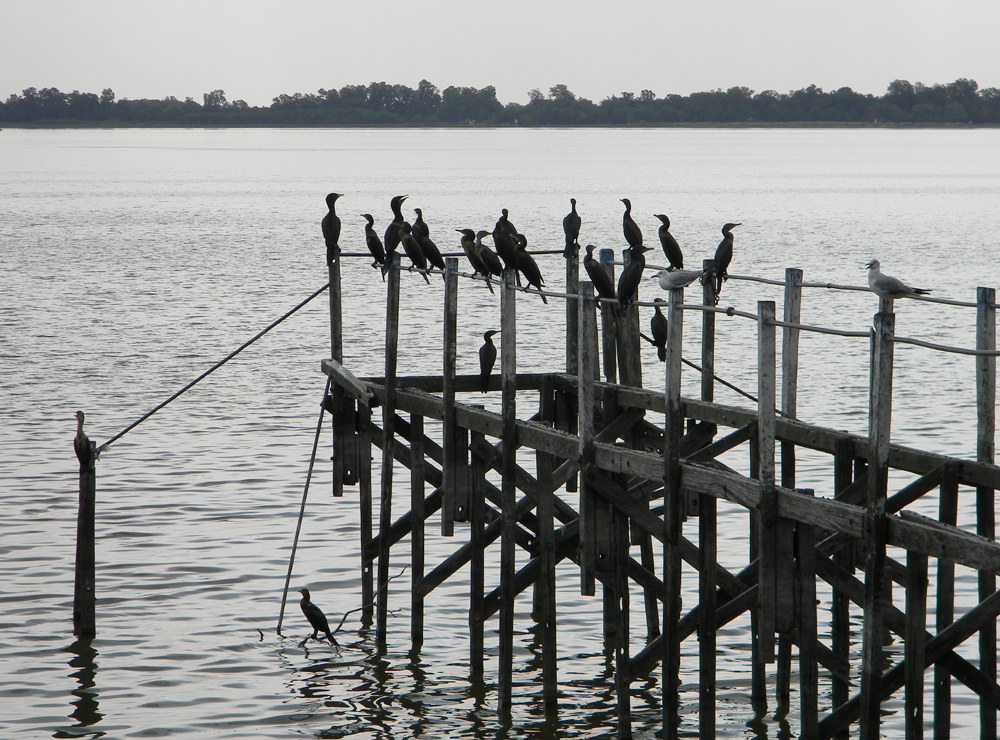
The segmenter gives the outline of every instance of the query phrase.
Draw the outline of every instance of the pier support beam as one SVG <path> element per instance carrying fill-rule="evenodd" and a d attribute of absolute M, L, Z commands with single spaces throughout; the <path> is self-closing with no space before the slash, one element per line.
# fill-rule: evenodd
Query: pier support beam
<path fill-rule="evenodd" d="M 995 465 L 996 400 L 996 356 L 976 356 L 977 420 L 977 461 Z M 978 287 L 977 292 L 977 350 L 996 351 L 996 291 L 992 288 Z M 977 534 L 992 541 L 996 539 L 995 502 L 995 490 L 980 485 L 976 490 L 977 514 Z M 995 682 L 997 678 L 997 630 L 995 622 L 990 622 L 979 632 L 980 670 Z M 985 740 L 997 740 L 997 710 L 987 702 L 980 700 L 980 739 Z M 980 603 L 996 591 L 996 576 L 980 571 L 978 587 Z"/>
<path fill-rule="evenodd" d="M 82 637 L 96 635 L 96 550 L 95 546 L 96 506 L 96 464 L 97 447 L 95 442 L 89 441 L 91 448 L 88 465 L 81 465 L 79 471 L 79 502 L 77 528 L 73 617 L 75 635 Z"/>

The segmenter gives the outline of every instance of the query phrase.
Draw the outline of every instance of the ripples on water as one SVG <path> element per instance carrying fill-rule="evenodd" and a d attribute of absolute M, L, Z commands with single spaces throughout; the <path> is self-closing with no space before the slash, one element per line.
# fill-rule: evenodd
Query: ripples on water
<path fill-rule="evenodd" d="M 655 242 L 654 212 L 666 212 L 692 266 L 713 254 L 724 221 L 740 221 L 732 271 L 780 279 L 786 266 L 803 267 L 806 281 L 864 284 L 863 262 L 876 255 L 889 272 L 943 296 L 975 301 L 974 288 L 998 275 L 994 250 L 1000 177 L 1000 131 L 431 130 L 7 131 L 0 133 L 0 257 L 5 285 L 0 311 L 0 369 L 3 502 L 0 623 L 0 730 L 19 737 L 304 736 L 328 737 L 497 736 L 495 647 L 489 654 L 485 687 L 468 682 L 465 574 L 441 586 L 429 606 L 424 652 L 409 656 L 407 574 L 394 582 L 389 652 L 379 657 L 353 614 L 337 652 L 316 642 L 298 647 L 307 627 L 290 597 L 283 638 L 273 632 L 324 380 L 318 362 L 330 352 L 325 297 L 314 303 L 109 449 L 98 465 L 98 637 L 90 643 L 72 638 L 71 614 L 77 483 L 71 446 L 76 408 L 87 411 L 89 433 L 99 444 L 171 394 L 326 281 L 319 227 L 326 191 L 347 192 L 339 203 L 346 250 L 363 251 L 363 211 L 385 229 L 390 195 L 409 192 L 443 250 L 458 250 L 457 227 L 489 228 L 503 206 L 536 249 L 558 247 L 569 195 L 580 202 L 583 242 L 621 250 L 621 197 L 629 197 L 648 240 Z M 502 737 L 590 737 L 614 732 L 611 659 L 600 639 L 600 599 L 580 597 L 574 568 L 559 568 L 560 711 L 558 725 L 547 721 L 534 698 L 541 661 L 530 628 L 530 596 L 518 600 L 514 725 Z M 893 435 L 897 442 L 967 457 L 975 453 L 973 359 L 897 346 Z M 331 616 L 359 606 L 357 493 L 331 498 L 328 430 L 310 499 L 292 588 L 307 585 Z M 867 432 L 867 341 L 805 335 L 801 339 L 799 415 L 810 421 L 859 433 Z M 345 362 L 359 374 L 382 374 L 383 282 L 365 259 L 344 264 Z M 720 636 L 719 736 L 785 736 L 796 718 L 754 720 L 749 704 L 748 620 L 736 620 Z M 400 374 L 439 373 L 442 281 L 404 274 Z M 537 371 L 561 368 L 563 306 L 518 298 L 519 369 Z M 973 347 L 975 311 L 900 300 L 897 304 L 898 334 Z M 812 289 L 803 298 L 803 322 L 864 331 L 878 306 L 874 296 Z M 498 324 L 498 301 L 482 287 L 461 284 L 458 371 L 475 373 L 481 332 Z M 717 369 L 726 379 L 755 392 L 756 339 L 752 324 L 719 317 Z M 636 737 L 653 737 L 660 713 L 658 673 L 632 686 Z M 720 556 L 731 569 L 745 561 L 745 513 L 722 504 Z M 778 288 L 730 280 L 722 303 L 753 312 L 759 299 L 782 301 Z M 833 470 L 826 457 L 802 453 L 798 483 L 828 494 Z M 442 558 L 460 541 L 439 538 L 434 517 L 428 525 L 429 561 Z M 954 715 L 957 727 L 976 726 L 974 705 L 956 688 Z M 562 257 L 538 258 L 551 289 L 562 287 Z M 697 686 L 685 684 L 685 731 L 697 727 Z M 663 370 L 643 347 L 646 386 L 662 388 Z M 633 600 L 633 653 L 642 646 L 642 604 Z M 686 642 L 685 681 L 696 681 L 696 642 Z M 685 355 L 698 357 L 697 317 L 690 316 Z M 901 728 L 900 706 L 890 702 L 887 732 Z M 959 589 L 974 593 L 974 575 L 959 568 Z M 685 372 L 685 394 L 697 394 L 697 377 Z M 725 461 L 745 471 L 747 455 L 733 453 Z M 747 405 L 719 388 L 719 401 Z M 521 395 L 522 416 L 536 400 Z"/>

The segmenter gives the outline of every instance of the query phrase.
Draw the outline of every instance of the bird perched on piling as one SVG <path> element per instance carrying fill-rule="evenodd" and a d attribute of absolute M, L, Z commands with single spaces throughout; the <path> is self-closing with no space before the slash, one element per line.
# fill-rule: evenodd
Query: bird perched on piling
<path fill-rule="evenodd" d="M 393 214 L 393 218 L 386 230 L 384 236 L 384 242 L 386 258 L 383 268 L 383 278 L 388 268 L 392 263 L 392 256 L 400 242 L 399 227 L 404 221 L 401 211 L 402 204 L 409 195 L 399 195 L 392 198 L 390 202 L 390 207 Z"/>
<path fill-rule="evenodd" d="M 496 223 L 496 228 L 502 229 L 512 237 L 516 237 L 519 232 L 509 219 L 509 211 L 505 208 L 501 208 L 501 216 Z"/>
<path fill-rule="evenodd" d="M 482 237 L 491 235 L 489 231 L 481 230 L 476 233 L 476 250 L 482 264 L 487 270 L 488 275 L 498 277 L 502 277 L 503 266 L 498 255 L 482 242 Z M 490 280 L 487 280 L 488 285 Z"/>
<path fill-rule="evenodd" d="M 516 268 L 516 252 L 517 248 L 516 237 L 516 233 L 512 234 L 507 227 L 506 212 L 504 208 L 504 216 L 498 221 L 492 234 L 497 253 L 503 262 L 505 268 Z"/>
<path fill-rule="evenodd" d="M 365 234 L 367 248 L 373 257 L 372 267 L 374 268 L 385 264 L 386 258 L 385 251 L 382 242 L 374 229 L 374 217 L 370 214 L 361 214 L 362 217 L 366 219 Z"/>
<path fill-rule="evenodd" d="M 728 279 L 728 267 L 732 261 L 734 238 L 730 230 L 742 224 L 738 223 L 726 223 L 722 228 L 723 239 L 719 244 L 716 251 L 714 259 L 715 297 L 715 303 L 717 306 L 723 282 Z"/>
<path fill-rule="evenodd" d="M 341 221 L 335 212 L 335 202 L 343 194 L 335 193 L 329 193 L 326 197 L 326 203 L 328 207 L 328 212 L 321 222 L 321 227 L 327 250 L 327 264 L 331 265 L 335 262 L 340 251 L 339 246 L 339 238 L 341 231 Z"/>
<path fill-rule="evenodd" d="M 497 356 L 497 349 L 492 340 L 493 336 L 499 333 L 499 330 L 488 330 L 483 334 L 484 342 L 479 351 L 480 365 L 480 389 L 482 393 L 487 393 L 489 389 L 489 383 L 491 375 Z"/>
<path fill-rule="evenodd" d="M 563 226 L 565 237 L 565 245 L 563 255 L 566 259 L 573 257 L 578 253 L 579 247 L 578 239 L 581 226 L 581 219 L 577 211 L 576 206 L 577 202 L 575 198 L 570 198 L 571 210 L 563 219 Z"/>
<path fill-rule="evenodd" d="M 74 413 L 77 420 L 77 431 L 74 440 L 74 448 L 81 470 L 85 470 L 92 466 L 96 458 L 89 438 L 83 430 L 85 416 L 83 411 L 78 411 Z"/>
<path fill-rule="evenodd" d="M 907 285 L 897 278 L 885 274 L 880 271 L 880 263 L 878 259 L 873 259 L 866 264 L 869 271 L 868 278 L 868 283 L 871 290 L 883 298 L 892 299 L 913 295 L 924 295 L 930 293 L 930 289 L 915 288 Z"/>
<path fill-rule="evenodd" d="M 661 270 L 653 274 L 653 278 L 658 280 L 659 286 L 664 290 L 669 290 L 688 286 L 704 274 L 704 270 L 677 270 L 673 271 Z"/>
<path fill-rule="evenodd" d="M 414 211 L 417 216 L 411 227 L 413 235 L 419 240 L 420 238 L 429 236 L 429 229 L 422 216 L 422 209 L 418 208 L 413 208 Z"/>
<path fill-rule="evenodd" d="M 309 639 L 317 639 L 318 632 L 323 632 L 332 644 L 339 647 L 339 644 L 334 637 L 330 629 L 327 618 L 321 609 L 310 601 L 310 593 L 307 588 L 303 588 L 298 591 L 302 596 L 300 603 L 300 608 L 314 630 Z"/>
<path fill-rule="evenodd" d="M 481 259 L 476 242 L 476 233 L 471 229 L 455 229 L 462 234 L 461 241 L 461 245 L 466 256 L 473 269 L 473 275 L 482 275 L 487 278 L 486 283 L 491 292 L 495 292 L 489 280 L 489 271 Z M 480 232 L 484 234 L 489 232 Z"/>
<path fill-rule="evenodd" d="M 631 204 L 629 199 L 625 198 L 620 200 L 625 206 L 625 211 L 623 215 L 623 230 L 624 236 L 631 249 L 642 245 L 643 238 L 641 231 L 631 215 Z"/>
<path fill-rule="evenodd" d="M 683 253 L 678 243 L 674 237 L 670 232 L 670 221 L 669 217 L 663 214 L 655 214 L 653 215 L 661 221 L 661 225 L 658 229 L 658 236 L 665 255 L 669 262 L 669 269 L 674 270 L 678 270 L 683 269 Z"/>
<path fill-rule="evenodd" d="M 398 230 L 400 242 L 403 247 L 405 253 L 410 259 L 414 267 L 418 268 L 425 280 L 429 285 L 429 279 L 426 273 L 428 266 L 426 257 L 415 237 L 413 237 L 410 224 L 404 221 L 399 226 Z"/>
<path fill-rule="evenodd" d="M 665 302 L 659 297 L 654 300 L 654 315 L 651 317 L 650 328 L 654 346 L 657 348 L 659 362 L 666 362 L 666 348 L 668 325 L 667 319 L 662 313 L 660 308 Z"/>
<path fill-rule="evenodd" d="M 527 250 L 527 242 L 526 237 L 522 234 L 518 234 L 516 237 L 517 248 L 515 254 L 515 264 L 517 268 L 525 277 L 528 286 L 532 286 L 536 288 L 541 292 L 544 288 L 544 283 L 539 269 L 536 262 Z M 545 295 L 540 294 L 541 299 L 547 304 L 547 300 Z"/>
<path fill-rule="evenodd" d="M 612 300 L 616 300 L 616 294 L 614 284 L 611 277 L 607 271 L 599 261 L 593 258 L 593 253 L 595 249 L 594 245 L 588 245 L 586 248 L 586 255 L 583 261 L 585 269 L 590 278 L 599 297 Z"/>
<path fill-rule="evenodd" d="M 641 245 L 629 249 L 630 260 L 621 273 L 618 284 L 619 311 L 623 312 L 634 297 L 642 277 L 645 266 L 645 253 L 652 250 Z"/>
<path fill-rule="evenodd" d="M 421 236 L 414 234 L 416 240 L 428 263 L 443 271 L 445 270 L 445 263 L 440 251 L 432 240 L 425 234 Z M 425 224 L 424 229 L 427 229 Z"/>

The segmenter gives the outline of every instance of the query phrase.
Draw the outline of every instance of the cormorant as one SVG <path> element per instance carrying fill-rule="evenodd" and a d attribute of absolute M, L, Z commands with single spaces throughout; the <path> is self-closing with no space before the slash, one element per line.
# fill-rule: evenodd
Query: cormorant
<path fill-rule="evenodd" d="M 383 278 L 392 262 L 392 255 L 400 242 L 399 227 L 404 221 L 401 211 L 402 203 L 409 195 L 399 195 L 392 198 L 390 203 L 390 207 L 393 213 L 393 218 L 386 230 L 384 236 L 384 242 L 386 254 L 386 259 L 383 268 Z"/>
<path fill-rule="evenodd" d="M 624 236 L 631 249 L 642 245 L 643 237 L 640 229 L 631 216 L 631 204 L 628 198 L 624 198 L 620 200 L 625 206 L 625 211 L 623 215 L 623 230 Z"/>
<path fill-rule="evenodd" d="M 678 243 L 669 230 L 670 226 L 670 220 L 665 214 L 654 214 L 662 223 L 658 230 L 658 236 L 665 255 L 669 262 L 671 270 L 678 270 L 683 269 L 683 256 L 682 251 Z"/>
<path fill-rule="evenodd" d="M 428 263 L 443 271 L 445 270 L 445 263 L 440 251 L 434 242 L 427 236 L 414 236 Z"/>
<path fill-rule="evenodd" d="M 621 312 L 625 310 L 630 302 L 634 297 L 642 277 L 645 266 L 645 258 L 644 253 L 652 249 L 640 245 L 630 249 L 630 260 L 621 273 L 618 284 L 618 298 Z"/>
<path fill-rule="evenodd" d="M 410 225 L 404 221 L 399 226 L 399 237 L 405 253 L 410 258 L 413 265 L 419 270 L 429 285 L 429 279 L 426 273 L 428 266 L 426 258 L 417 241 L 412 234 Z"/>
<path fill-rule="evenodd" d="M 880 271 L 880 263 L 878 259 L 873 259 L 865 265 L 869 270 L 868 283 L 871 290 L 883 298 L 893 299 L 911 295 L 924 295 L 930 293 L 929 289 L 914 288 L 891 276 L 885 274 Z"/>
<path fill-rule="evenodd" d="M 702 276 L 705 270 L 675 270 L 673 271 L 661 270 L 653 274 L 653 278 L 657 279 L 661 288 L 667 290 L 686 287 Z"/>
<path fill-rule="evenodd" d="M 370 214 L 361 214 L 362 217 L 366 219 L 367 223 L 365 227 L 365 235 L 367 247 L 373 257 L 372 268 L 377 267 L 386 263 L 386 257 L 382 242 L 379 238 L 373 227 L 374 223 L 374 217 Z"/>
<path fill-rule="evenodd" d="M 595 248 L 593 244 L 586 247 L 586 255 L 583 261 L 585 269 L 590 278 L 599 297 L 613 300 L 617 299 L 614 284 L 610 275 L 597 259 L 592 258 Z"/>
<path fill-rule="evenodd" d="M 563 222 L 563 227 L 565 235 L 565 246 L 563 254 L 564 258 L 570 258 L 577 254 L 579 247 L 578 241 L 581 224 L 581 219 L 576 209 L 576 198 L 570 198 L 571 206 L 571 212 L 564 217 Z"/>
<path fill-rule="evenodd" d="M 518 234 L 516 238 L 518 247 L 515 253 L 516 267 L 525 277 L 528 286 L 535 286 L 539 291 L 544 290 L 544 283 L 539 269 L 534 259 L 527 251 L 527 242 L 526 237 L 522 234 Z M 543 302 L 547 304 L 547 300 L 545 296 L 540 294 Z"/>
<path fill-rule="evenodd" d="M 515 237 L 519 233 L 514 225 L 509 220 L 509 213 L 508 209 L 504 208 L 500 210 L 502 214 L 496 224 L 496 228 L 501 228 L 512 237 Z"/>
<path fill-rule="evenodd" d="M 343 194 L 335 193 L 329 193 L 326 197 L 326 203 L 329 209 L 328 213 L 321 222 L 321 226 L 327 250 L 327 264 L 332 265 L 336 260 L 339 253 L 339 238 L 341 230 L 341 222 L 335 211 L 335 202 Z"/>
<path fill-rule="evenodd" d="M 327 618 L 320 608 L 310 601 L 310 594 L 308 588 L 303 588 L 298 591 L 303 595 L 300 601 L 300 606 L 303 613 L 313 628 L 312 639 L 317 639 L 318 632 L 323 632 L 332 644 L 339 647 L 339 644 L 336 640 L 330 630 Z"/>
<path fill-rule="evenodd" d="M 84 412 L 78 410 L 75 414 L 77 421 L 77 431 L 74 440 L 74 449 L 80 465 L 81 470 L 88 469 L 93 463 L 95 456 L 89 439 L 83 430 L 84 420 Z"/>
<path fill-rule="evenodd" d="M 411 227 L 413 235 L 418 239 L 429 236 L 429 229 L 422 216 L 422 211 L 419 207 L 413 209 L 417 216 Z"/>
<path fill-rule="evenodd" d="M 503 267 L 499 256 L 481 241 L 483 237 L 491 234 L 485 230 L 479 230 L 476 235 L 476 246 L 479 257 L 483 265 L 487 270 L 488 274 L 497 277 L 502 277 Z"/>
<path fill-rule="evenodd" d="M 487 278 L 486 283 L 492 294 L 494 290 L 489 280 L 489 270 L 482 262 L 476 242 L 476 233 L 471 229 L 455 229 L 462 234 L 461 241 L 461 245 L 466 256 L 473 269 L 473 275 L 477 274 L 482 275 Z"/>
<path fill-rule="evenodd" d="M 666 362 L 666 348 L 668 325 L 667 319 L 661 312 L 660 305 L 666 303 L 660 298 L 655 298 L 654 303 L 655 314 L 651 317 L 650 326 L 651 334 L 658 353 L 658 359 L 662 362 Z"/>
<path fill-rule="evenodd" d="M 501 223 L 502 219 L 497 224 L 492 234 L 497 253 L 504 264 L 504 268 L 516 268 L 516 235 L 510 234 L 506 227 Z"/>
<path fill-rule="evenodd" d="M 717 248 L 714 259 L 715 291 L 715 303 L 718 304 L 718 300 L 720 295 L 723 282 L 728 279 L 728 267 L 732 260 L 734 238 L 730 231 L 741 223 L 726 223 L 722 228 L 723 238 Z"/>
<path fill-rule="evenodd" d="M 497 356 L 497 349 L 492 340 L 493 335 L 500 333 L 498 330 L 489 330 L 484 333 L 484 343 L 479 351 L 480 363 L 480 389 L 482 393 L 487 393 L 489 389 L 489 383 L 491 375 Z"/>

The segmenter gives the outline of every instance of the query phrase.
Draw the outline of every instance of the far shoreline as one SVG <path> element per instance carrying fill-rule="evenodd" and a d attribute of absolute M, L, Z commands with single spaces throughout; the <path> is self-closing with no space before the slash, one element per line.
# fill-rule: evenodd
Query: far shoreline
<path fill-rule="evenodd" d="M 436 123 L 388 124 L 336 124 L 322 125 L 291 124 L 193 125 L 189 123 L 175 123 L 155 122 L 145 123 L 73 122 L 42 121 L 38 122 L 5 122 L 0 129 L 37 129 L 48 130 L 77 129 L 188 129 L 211 130 L 234 129 L 516 129 L 755 129 L 999 129 L 999 123 L 911 122 L 838 122 L 834 121 L 782 122 L 695 122 L 643 123 L 608 125 L 595 124 L 574 126 L 570 125 L 490 124 L 467 123 L 449 124 Z"/>

